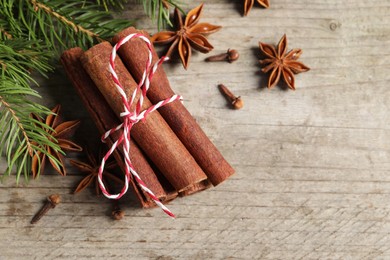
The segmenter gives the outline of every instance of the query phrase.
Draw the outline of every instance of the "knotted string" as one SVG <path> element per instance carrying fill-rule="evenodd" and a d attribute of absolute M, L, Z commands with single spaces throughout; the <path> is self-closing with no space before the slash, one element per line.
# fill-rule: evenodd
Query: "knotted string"
<path fill-rule="evenodd" d="M 164 61 L 168 60 L 168 57 L 163 57 L 160 59 L 152 66 L 152 45 L 147 37 L 141 34 L 134 33 L 123 38 L 114 46 L 110 56 L 109 69 L 116 87 L 116 88 L 121 96 L 124 111 L 120 115 L 123 119 L 123 123 L 105 133 L 102 137 L 103 142 L 113 133 L 121 129 L 123 130 L 122 133 L 102 159 L 98 175 L 98 181 L 103 194 L 110 199 L 120 199 L 127 191 L 132 174 L 135 180 L 141 188 L 164 212 L 173 218 L 175 218 L 175 216 L 154 194 L 146 185 L 142 180 L 136 171 L 130 159 L 130 133 L 133 126 L 141 120 L 145 120 L 148 114 L 169 103 L 182 99 L 181 95 L 174 95 L 170 98 L 161 101 L 145 110 L 141 111 L 143 103 L 150 85 L 151 80 L 156 70 Z M 133 93 L 129 101 L 123 87 L 121 84 L 115 71 L 115 61 L 117 50 L 124 44 L 134 38 L 139 38 L 144 41 L 148 48 L 148 57 L 141 81 L 138 84 L 136 89 Z M 116 148 L 118 148 L 122 143 L 122 147 L 125 161 L 125 183 L 120 193 L 116 194 L 110 194 L 107 190 L 102 180 L 104 168 L 106 162 Z M 132 112 L 131 109 L 139 92 L 140 93 L 140 97 Z"/>

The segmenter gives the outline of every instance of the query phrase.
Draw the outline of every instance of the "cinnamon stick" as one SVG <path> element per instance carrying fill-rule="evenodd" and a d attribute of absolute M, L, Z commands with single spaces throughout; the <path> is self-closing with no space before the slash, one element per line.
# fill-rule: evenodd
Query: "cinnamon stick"
<path fill-rule="evenodd" d="M 115 114 L 112 110 L 87 73 L 82 66 L 80 58 L 84 52 L 81 48 L 74 48 L 66 51 L 62 54 L 61 59 L 62 64 L 69 79 L 83 102 L 100 133 L 102 135 L 108 130 L 120 124 L 120 120 L 116 118 Z M 135 142 L 131 139 L 130 156 L 136 170 L 146 184 L 161 201 L 172 200 L 178 193 L 172 189 L 164 189 L 160 183 L 155 173 L 138 147 Z M 147 195 L 143 193 L 142 189 L 137 186 L 132 179 L 131 184 L 139 201 L 143 207 L 147 207 L 154 206 L 154 204 Z M 124 167 L 123 154 L 116 150 L 114 152 L 114 156 L 123 172 L 125 171 Z M 113 144 L 115 136 L 110 136 L 107 140 L 107 144 L 110 146 Z"/>
<path fill-rule="evenodd" d="M 234 173 L 234 169 L 230 165 L 223 157 L 215 146 L 206 135 L 185 107 L 179 102 L 174 102 L 163 107 L 158 110 L 169 125 L 197 162 L 201 167 L 213 185 L 217 185 Z M 129 41 L 119 49 L 119 54 L 126 66 L 131 73 L 135 80 L 140 80 L 142 76 L 143 67 L 147 59 L 148 49 L 143 40 L 137 38 Z M 151 82 L 150 90 L 146 94 L 153 104 L 170 97 L 175 94 L 171 88 L 165 72 L 161 65 L 157 70 Z M 144 33 L 135 29 L 133 26 L 120 32 L 112 38 L 115 44 L 122 38 L 133 33 Z M 158 56 L 153 48 L 153 61 L 158 60 Z"/>
<path fill-rule="evenodd" d="M 134 125 L 132 129 L 131 135 L 141 148 L 177 191 L 180 192 L 190 188 L 194 185 L 208 178 L 205 174 L 159 113 L 156 111 L 149 114 L 147 119 Z M 111 75 L 107 68 L 112 47 L 108 42 L 103 42 L 93 47 L 84 53 L 81 58 L 82 65 L 92 79 L 118 117 L 123 110 L 121 98 L 111 78 Z M 115 62 L 116 66 L 116 72 L 120 81 L 126 87 L 125 92 L 129 97 L 137 87 L 137 84 L 125 67 L 118 56 Z M 142 109 L 146 109 L 152 105 L 146 97 Z"/>
<path fill-rule="evenodd" d="M 204 181 L 194 185 L 190 188 L 186 190 L 179 193 L 179 196 L 186 196 L 191 195 L 193 194 L 209 188 L 212 186 L 211 182 L 208 180 L 206 180 Z"/>

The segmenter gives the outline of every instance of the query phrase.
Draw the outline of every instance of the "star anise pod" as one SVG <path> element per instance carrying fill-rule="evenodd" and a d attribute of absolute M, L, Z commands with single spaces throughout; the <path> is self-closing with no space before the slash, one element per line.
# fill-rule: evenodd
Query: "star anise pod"
<path fill-rule="evenodd" d="M 62 151 L 80 151 L 83 149 L 78 145 L 68 139 L 74 134 L 74 133 L 80 122 L 78 120 L 62 122 L 59 114 L 60 112 L 60 105 L 58 105 L 51 110 L 53 113 L 47 116 L 44 122 L 41 118 L 34 114 L 30 116 L 42 124 L 45 124 L 51 128 L 45 128 L 41 125 L 37 123 L 34 124 L 38 127 L 44 128 L 55 140 L 48 140 L 55 143 L 60 147 Z M 60 152 L 53 149 L 47 145 L 39 148 L 46 151 L 57 160 L 54 160 L 49 156 L 40 151 L 34 154 L 32 160 L 32 172 L 33 178 L 36 178 L 38 175 L 43 173 L 46 161 L 47 158 L 51 164 L 56 171 L 60 174 L 64 176 L 66 175 L 66 170 L 64 166 L 64 156 Z"/>
<path fill-rule="evenodd" d="M 166 54 L 169 58 L 176 47 L 177 47 L 184 68 L 187 69 L 190 59 L 192 51 L 192 48 L 203 53 L 207 53 L 211 51 L 213 47 L 206 38 L 205 36 L 217 31 L 222 27 L 206 23 L 199 23 L 202 12 L 203 4 L 202 4 L 188 12 L 184 22 L 178 8 L 175 8 L 174 14 L 175 18 L 176 31 L 162 31 L 152 36 L 151 41 L 156 44 L 171 44 Z"/>
<path fill-rule="evenodd" d="M 296 74 L 310 70 L 307 66 L 302 63 L 297 61 L 302 53 L 302 49 L 293 49 L 287 52 L 287 38 L 285 34 L 277 45 L 277 49 L 270 45 L 263 43 L 259 42 L 259 48 L 267 57 L 266 59 L 260 60 L 260 64 L 267 65 L 261 70 L 265 73 L 271 71 L 270 77 L 268 83 L 268 88 L 273 88 L 279 81 L 282 74 L 284 80 L 290 89 L 295 90 L 295 81 L 294 74 Z"/>
<path fill-rule="evenodd" d="M 249 12 L 253 6 L 254 4 L 254 0 L 244 0 L 244 16 L 247 16 Z M 271 5 L 269 5 L 269 0 L 256 0 L 262 7 L 267 8 Z"/>
<path fill-rule="evenodd" d="M 75 193 L 81 192 L 83 190 L 87 187 L 93 182 L 95 183 L 96 194 L 99 195 L 101 191 L 99 186 L 98 179 L 98 174 L 100 165 L 100 161 L 103 156 L 100 151 L 99 160 L 98 162 L 89 149 L 85 149 L 87 157 L 88 162 L 83 162 L 74 160 L 70 160 L 71 164 L 87 175 L 80 181 L 74 192 Z M 108 171 L 113 169 L 117 166 L 116 161 L 110 161 L 105 164 L 105 169 L 103 172 L 103 182 L 108 190 L 107 179 L 110 179 L 120 184 L 123 184 L 123 181 Z"/>

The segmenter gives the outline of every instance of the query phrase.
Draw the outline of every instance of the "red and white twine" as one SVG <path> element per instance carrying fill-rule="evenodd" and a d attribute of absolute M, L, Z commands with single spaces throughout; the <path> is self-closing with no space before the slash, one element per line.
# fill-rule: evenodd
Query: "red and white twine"
<path fill-rule="evenodd" d="M 132 174 L 135 180 L 141 188 L 165 213 L 174 218 L 175 216 L 154 194 L 146 185 L 142 180 L 136 171 L 130 159 L 130 132 L 133 126 L 141 120 L 145 120 L 148 114 L 169 103 L 182 99 L 182 97 L 178 95 L 174 95 L 170 98 L 161 101 L 145 110 L 141 111 L 143 103 L 150 85 L 151 80 L 156 70 L 164 61 L 168 60 L 167 56 L 160 59 L 152 66 L 152 45 L 147 37 L 141 34 L 134 33 L 123 38 L 114 46 L 110 57 L 109 68 L 113 80 L 122 100 L 124 110 L 120 115 L 123 119 L 123 123 L 105 133 L 102 138 L 102 142 L 113 133 L 121 129 L 123 129 L 122 133 L 118 139 L 112 146 L 103 158 L 99 170 L 98 177 L 98 181 L 103 194 L 108 198 L 113 199 L 120 199 L 127 191 Z M 148 48 L 148 57 L 141 81 L 138 84 L 136 89 L 133 93 L 129 101 L 115 71 L 115 61 L 117 50 L 124 44 L 134 38 L 139 38 L 144 41 Z M 125 161 L 126 170 L 125 175 L 125 184 L 120 193 L 116 194 L 110 194 L 107 190 L 102 180 L 105 164 L 108 159 L 116 148 L 118 148 L 122 143 L 122 147 Z M 135 106 L 134 111 L 130 111 L 132 106 L 138 93 L 141 93 L 138 101 Z"/>

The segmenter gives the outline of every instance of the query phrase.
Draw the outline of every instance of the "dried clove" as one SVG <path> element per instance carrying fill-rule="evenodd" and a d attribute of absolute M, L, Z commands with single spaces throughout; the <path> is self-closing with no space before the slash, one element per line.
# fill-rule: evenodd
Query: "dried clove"
<path fill-rule="evenodd" d="M 228 49 L 226 53 L 219 54 L 217 55 L 211 56 L 205 59 L 205 61 L 209 62 L 220 61 L 227 61 L 230 63 L 234 62 L 234 61 L 238 60 L 239 56 L 239 54 L 237 50 L 233 49 Z"/>
<path fill-rule="evenodd" d="M 123 218 L 125 215 L 125 213 L 121 210 L 119 206 L 116 205 L 113 210 L 112 213 L 112 218 L 115 220 L 119 220 L 123 219 Z"/>
<path fill-rule="evenodd" d="M 225 85 L 221 84 L 218 85 L 218 86 L 221 92 L 226 98 L 230 103 L 234 109 L 240 109 L 243 107 L 244 103 L 240 96 L 236 97 Z"/>
<path fill-rule="evenodd" d="M 36 214 L 33 218 L 30 223 L 33 224 L 37 223 L 50 209 L 54 208 L 60 203 L 61 199 L 60 195 L 56 194 L 54 194 L 49 196 L 48 196 L 46 201 L 44 205 Z"/>

